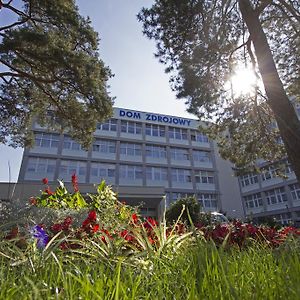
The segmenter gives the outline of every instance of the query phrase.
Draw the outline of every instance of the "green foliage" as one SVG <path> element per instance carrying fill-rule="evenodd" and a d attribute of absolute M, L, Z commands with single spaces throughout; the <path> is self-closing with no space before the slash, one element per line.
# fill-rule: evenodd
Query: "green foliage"
<path fill-rule="evenodd" d="M 89 208 L 96 210 L 98 216 L 101 221 L 106 227 L 111 228 L 121 228 L 126 226 L 130 220 L 133 213 L 134 213 L 135 209 L 129 206 L 118 201 L 116 193 L 113 190 L 111 186 L 107 185 L 104 180 L 98 185 L 96 194 L 88 194 L 90 199 L 89 204 Z"/>
<path fill-rule="evenodd" d="M 59 180 L 59 184 L 54 193 L 50 191 L 49 187 L 41 193 L 41 197 L 32 197 L 31 199 L 32 203 L 39 207 L 46 207 L 54 209 L 70 209 L 79 210 L 87 207 L 88 205 L 86 201 L 79 191 L 73 192 L 75 193 L 70 193 L 66 188 L 63 182 Z"/>
<path fill-rule="evenodd" d="M 199 220 L 200 207 L 199 203 L 195 197 L 184 197 L 186 198 L 181 198 L 171 204 L 169 208 L 167 209 L 166 214 L 166 220 L 169 224 L 170 223 L 176 222 L 180 215 L 181 215 L 180 220 L 183 222 L 187 222 L 185 223 L 190 224 L 188 213 L 189 212 L 192 222 L 195 223 Z"/>
<path fill-rule="evenodd" d="M 135 212 L 135 208 L 119 202 L 116 195 L 111 186 L 106 184 L 104 180 L 97 186 L 95 194 L 87 194 L 85 197 L 77 188 L 72 192 L 68 191 L 63 182 L 59 180 L 59 185 L 53 193 L 49 187 L 42 191 L 40 196 L 36 197 L 31 197 L 30 201 L 32 205 L 36 206 L 38 208 L 44 208 L 50 210 L 54 210 L 58 211 L 57 216 L 62 219 L 69 215 L 77 215 L 81 211 L 86 214 L 86 210 L 95 210 L 99 219 L 103 225 L 104 223 L 107 228 L 125 228 L 131 219 L 132 214 Z M 37 215 L 33 218 L 36 219 Z M 81 215 L 80 219 L 82 219 Z"/>
<path fill-rule="evenodd" d="M 226 1 L 217 0 L 209 1 L 169 0 L 171 1 L 156 0 L 151 8 L 143 8 L 137 18 L 143 23 L 144 35 L 156 41 L 157 49 L 156 55 L 162 63 L 166 65 L 166 72 L 171 74 L 170 83 L 178 98 L 184 98 L 188 107 L 188 111 L 197 115 L 199 119 L 208 122 L 202 124 L 201 129 L 218 142 L 222 157 L 230 160 L 240 169 L 255 170 L 256 162 L 259 157 L 272 162 L 287 155 L 299 179 L 300 179 L 300 159 L 297 154 L 300 150 L 300 123 L 286 95 L 293 97 L 293 101 L 300 101 L 300 70 L 299 66 L 300 42 L 299 26 L 300 1 L 256 1 L 252 0 Z M 243 96 L 235 94 L 230 85 L 230 78 L 234 73 L 237 66 L 252 68 L 257 78 L 253 93 Z M 285 146 L 278 142 L 280 134 Z M 273 126 L 275 119 L 279 127 Z"/>
<path fill-rule="evenodd" d="M 57 130 L 63 130 L 87 147 L 92 142 L 92 135 L 96 127 L 96 122 L 101 122 L 111 116 L 113 100 L 107 93 L 107 81 L 112 75 L 110 71 L 99 57 L 97 48 L 99 40 L 97 34 L 91 26 L 91 21 L 80 16 L 73 0 L 34 1 L 30 0 L 22 0 L 22 10 L 14 6 L 14 2 L 8 1 L 2 4 L 1 13 L 14 13 L 18 20 L 0 28 L 1 39 L 0 48 L 0 63 L 2 67 L 0 74 L 0 116 L 1 120 L 0 131 L 0 142 L 16 146 L 32 143 L 31 122 L 36 119 L 41 125 Z M 51 115 L 47 114 L 50 109 Z"/>
<path fill-rule="evenodd" d="M 213 243 L 206 243 L 200 240 L 193 244 L 188 243 L 175 251 L 171 249 L 162 256 L 115 256 L 104 260 L 100 249 L 86 241 L 87 251 L 60 252 L 55 250 L 56 244 L 55 240 L 43 253 L 37 253 L 33 247 L 27 249 L 25 253 L 8 241 L 2 240 L 0 244 L 0 272 L 1 282 L 0 299 L 79 299 L 192 299 L 243 299 L 247 300 L 258 299 L 297 299 L 300 292 L 299 279 L 300 258 L 299 244 L 292 240 L 288 246 L 274 251 L 255 244 L 246 251 L 235 249 L 228 251 L 217 249 Z"/>

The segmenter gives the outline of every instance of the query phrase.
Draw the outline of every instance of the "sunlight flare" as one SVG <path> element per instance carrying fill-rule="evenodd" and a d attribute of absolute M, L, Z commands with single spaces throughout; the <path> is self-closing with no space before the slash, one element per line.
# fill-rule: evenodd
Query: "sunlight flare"
<path fill-rule="evenodd" d="M 254 88 L 257 80 L 255 75 L 252 69 L 249 68 L 239 67 L 235 69 L 234 73 L 230 79 L 229 83 L 232 89 L 232 91 L 235 96 L 248 95 L 252 94 L 254 92 Z"/>

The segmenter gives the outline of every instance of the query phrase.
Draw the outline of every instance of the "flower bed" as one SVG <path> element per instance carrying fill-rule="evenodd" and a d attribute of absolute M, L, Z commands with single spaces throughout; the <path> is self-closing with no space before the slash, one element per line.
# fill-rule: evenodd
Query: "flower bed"
<path fill-rule="evenodd" d="M 69 192 L 60 180 L 59 186 L 55 191 L 51 191 L 46 177 L 42 181 L 45 187 L 40 196 L 30 198 L 31 205 L 38 207 L 45 207 L 51 210 L 64 210 L 68 209 L 77 210 L 88 209 L 87 216 L 79 226 L 74 226 L 73 218 L 69 216 L 53 224 L 35 224 L 26 228 L 13 227 L 5 238 L 11 240 L 22 240 L 22 245 L 33 237 L 38 247 L 43 249 L 54 238 L 62 240 L 58 247 L 62 250 L 82 247 L 82 243 L 74 242 L 90 239 L 101 244 L 116 243 L 121 244 L 125 252 L 129 248 L 139 251 L 145 250 L 145 243 L 152 246 L 154 251 L 161 248 L 167 241 L 175 236 L 183 238 L 197 236 L 208 241 L 212 240 L 216 245 L 229 247 L 236 246 L 241 249 L 255 242 L 261 243 L 274 248 L 285 242 L 290 236 L 300 236 L 300 230 L 292 227 L 286 227 L 280 230 L 265 226 L 261 226 L 235 221 L 229 224 L 215 224 L 207 226 L 196 224 L 191 226 L 181 223 L 179 218 L 174 225 L 167 227 L 165 223 L 158 227 L 158 222 L 151 218 L 144 219 L 140 217 L 135 209 L 118 200 L 112 189 L 103 182 L 97 188 L 97 194 L 89 195 L 86 200 L 78 189 L 77 177 L 74 173 L 72 177 L 73 193 Z"/>
<path fill-rule="evenodd" d="M 268 227 L 237 222 L 207 226 L 180 223 L 180 218 L 170 227 L 151 218 L 144 219 L 138 215 L 137 210 L 117 200 L 116 194 L 103 182 L 97 188 L 97 193 L 84 198 L 78 189 L 76 176 L 73 176 L 73 189 L 71 193 L 66 190 L 62 182 L 55 191 L 50 190 L 47 179 L 43 180 L 45 187 L 41 195 L 30 199 L 32 207 L 39 210 L 64 212 L 58 220 L 43 222 L 29 222 L 24 225 L 13 226 L 9 231 L 1 233 L 0 250 L 0 272 L 1 282 L 0 299 L 92 299 L 252 299 L 297 299 L 300 293 L 299 279 L 300 253 L 299 230 L 289 227 L 278 230 Z M 70 213 L 76 211 L 80 214 Z"/>

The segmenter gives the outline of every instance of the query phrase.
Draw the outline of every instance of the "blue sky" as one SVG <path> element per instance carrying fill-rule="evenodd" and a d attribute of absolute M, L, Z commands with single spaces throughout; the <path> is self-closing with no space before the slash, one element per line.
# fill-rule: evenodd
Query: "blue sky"
<path fill-rule="evenodd" d="M 154 112 L 179 116 L 195 118 L 185 111 L 184 100 L 180 100 L 176 99 L 175 95 L 171 90 L 168 81 L 168 76 L 164 72 L 164 66 L 159 64 L 158 60 L 154 58 L 155 44 L 142 35 L 142 25 L 137 21 L 136 16 L 143 6 L 149 7 L 154 2 L 150 0 L 77 0 L 76 2 L 82 15 L 90 17 L 94 28 L 99 34 L 100 40 L 99 48 L 100 56 L 103 60 L 111 69 L 115 75 L 109 82 L 111 96 L 116 96 L 115 106 L 137 110 Z M 4 182 L 9 180 L 9 170 L 8 165 L 10 165 L 11 175 L 11 181 L 17 181 L 19 171 L 22 157 L 23 149 L 15 149 L 0 144 L 0 182 Z M 3 17 L 4 10 L 1 17 Z"/>

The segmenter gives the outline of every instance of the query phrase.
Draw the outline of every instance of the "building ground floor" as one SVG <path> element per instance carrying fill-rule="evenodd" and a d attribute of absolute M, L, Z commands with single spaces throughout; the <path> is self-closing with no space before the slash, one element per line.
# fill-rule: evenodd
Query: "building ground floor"
<path fill-rule="evenodd" d="M 165 205 L 165 192 L 163 187 L 137 187 L 120 186 L 112 188 L 117 194 L 118 200 L 132 206 L 137 206 L 141 215 L 146 217 L 148 216 L 156 218 L 160 218 L 163 213 Z M 24 206 L 28 204 L 31 197 L 39 195 L 44 187 L 40 182 L 33 182 L 31 183 L 0 183 L 0 200 L 3 202 L 10 202 L 16 200 L 20 203 L 24 204 Z M 79 190 L 83 195 L 89 193 L 89 194 L 96 193 L 96 186 L 89 184 L 79 184 Z M 66 183 L 65 186 L 71 192 L 73 188 L 70 183 Z M 55 190 L 56 186 L 51 184 L 50 185 L 50 190 Z"/>
<path fill-rule="evenodd" d="M 199 195 L 199 192 L 187 189 L 167 189 L 162 186 L 141 187 L 137 186 L 116 186 L 112 185 L 113 190 L 117 193 L 118 200 L 132 206 L 136 206 L 142 216 L 148 217 L 153 217 L 157 219 L 161 219 L 165 210 L 171 203 L 179 198 L 189 196 L 195 196 Z M 30 196 L 31 197 L 39 195 L 44 187 L 41 182 L 33 181 L 32 182 L 16 183 L 0 183 L 0 200 L 4 202 L 10 202 L 16 200 L 24 206 L 29 203 Z M 227 216 L 231 217 L 230 212 L 233 208 L 226 203 L 223 199 L 221 194 L 214 191 L 214 197 L 209 197 L 198 199 L 203 211 L 216 211 L 229 212 Z M 88 194 L 96 193 L 96 185 L 90 184 L 79 184 L 79 189 L 82 194 Z M 69 191 L 73 190 L 72 184 L 69 181 L 64 184 Z M 50 189 L 54 191 L 57 186 L 57 183 L 49 183 Z M 238 217 L 243 220 L 243 215 Z M 232 205 L 232 201 L 228 201 L 229 204 Z M 204 195 L 210 195 L 209 193 Z"/>

